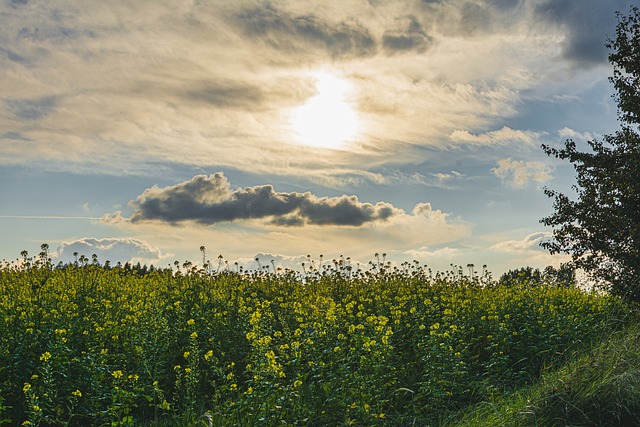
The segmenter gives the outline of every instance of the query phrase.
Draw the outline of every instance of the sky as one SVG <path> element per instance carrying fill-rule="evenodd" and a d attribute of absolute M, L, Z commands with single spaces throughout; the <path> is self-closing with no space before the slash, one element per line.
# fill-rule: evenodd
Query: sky
<path fill-rule="evenodd" d="M 552 236 L 539 220 L 553 212 L 553 202 L 544 193 L 544 187 L 573 195 L 574 171 L 570 164 L 545 156 L 541 144 L 559 147 L 569 138 L 580 146 L 619 129 L 606 42 L 615 36 L 616 10 L 626 15 L 639 0 L 486 0 L 166 1 L 114 0 L 109 2 L 0 0 L 0 260 L 15 261 L 24 249 L 34 256 L 46 242 L 54 262 L 72 262 L 76 253 L 105 262 L 132 262 L 163 267 L 187 261 L 202 265 L 201 245 L 214 266 L 233 265 L 273 265 L 300 270 L 303 262 L 349 258 L 351 263 L 364 266 L 379 253 L 396 265 L 415 260 L 441 272 L 454 266 L 485 265 L 494 275 L 525 266 L 557 266 L 568 257 L 549 254 L 538 245 Z"/>

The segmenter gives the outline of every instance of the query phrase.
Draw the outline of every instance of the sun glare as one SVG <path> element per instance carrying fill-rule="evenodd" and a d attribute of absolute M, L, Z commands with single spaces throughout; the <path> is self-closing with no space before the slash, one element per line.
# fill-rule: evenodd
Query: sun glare
<path fill-rule="evenodd" d="M 348 81 L 325 72 L 319 72 L 314 74 L 316 94 L 304 104 L 293 110 L 291 122 L 297 140 L 305 145 L 325 148 L 338 149 L 354 139 L 358 131 L 358 116 L 348 99 L 352 89 Z"/>

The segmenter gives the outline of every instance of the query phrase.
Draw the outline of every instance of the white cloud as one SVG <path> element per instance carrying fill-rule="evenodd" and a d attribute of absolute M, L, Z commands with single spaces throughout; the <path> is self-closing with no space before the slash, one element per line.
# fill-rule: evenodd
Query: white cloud
<path fill-rule="evenodd" d="M 537 232 L 527 235 L 524 239 L 518 240 L 507 240 L 499 242 L 489 247 L 490 250 L 495 250 L 507 252 L 528 252 L 533 250 L 538 251 L 544 250 L 540 247 L 540 243 L 549 240 L 552 236 L 552 232 Z"/>
<path fill-rule="evenodd" d="M 552 238 L 552 232 L 533 232 L 520 239 L 501 240 L 488 247 L 488 251 L 493 251 L 503 257 L 511 258 L 512 265 L 517 267 L 524 266 L 530 266 L 539 268 L 543 268 L 549 265 L 557 267 L 562 263 L 569 261 L 571 257 L 565 254 L 558 254 L 552 255 L 539 244 Z"/>
<path fill-rule="evenodd" d="M 109 261 L 113 266 L 118 262 L 124 263 L 128 262 L 134 264 L 138 262 L 142 264 L 159 266 L 160 263 L 174 255 L 167 253 L 162 253 L 160 249 L 151 245 L 145 241 L 134 238 L 83 238 L 76 240 L 63 242 L 51 255 L 54 263 L 61 262 L 66 263 L 75 262 L 76 258 L 75 253 L 79 257 L 83 255 L 90 260 L 94 254 L 98 256 L 98 261 L 102 263 Z"/>
<path fill-rule="evenodd" d="M 594 139 L 595 135 L 590 132 L 579 132 L 573 129 L 565 127 L 558 131 L 559 136 L 564 139 L 571 139 L 577 141 L 585 142 Z"/>
<path fill-rule="evenodd" d="M 198 246 L 205 245 L 211 257 L 220 252 L 229 262 L 245 258 L 252 253 L 276 254 L 291 257 L 309 254 L 315 257 L 323 253 L 327 259 L 343 256 L 355 259 L 371 260 L 374 252 L 406 251 L 417 246 L 446 244 L 470 237 L 472 225 L 460 218 L 433 208 L 428 204 L 418 204 L 412 212 L 401 211 L 387 220 L 368 223 L 358 227 L 327 225 L 307 225 L 300 227 L 283 227 L 267 223 L 259 219 L 251 219 L 233 223 L 218 223 L 211 226 L 176 225 L 154 222 L 144 222 L 132 223 L 119 216 L 119 221 L 107 222 L 121 233 L 134 235 L 158 247 L 166 247 L 177 253 L 190 254 L 188 260 L 199 260 Z"/>
<path fill-rule="evenodd" d="M 538 161 L 529 161 L 513 160 L 509 158 L 498 160 L 498 166 L 491 169 L 494 175 L 514 188 L 520 189 L 525 187 L 531 183 L 540 184 L 551 180 L 552 166 Z"/>
<path fill-rule="evenodd" d="M 0 38 L 7 54 L 2 57 L 4 73 L 0 91 L 7 112 L 0 117 L 3 148 L 0 159 L 5 164 L 36 164 L 46 169 L 121 174 L 152 174 L 158 163 L 227 167 L 262 173 L 303 176 L 330 181 L 333 176 L 360 176 L 377 179 L 365 172 L 375 166 L 415 162 L 414 146 L 447 147 L 451 139 L 477 144 L 530 143 L 537 135 L 505 128 L 478 136 L 458 129 L 481 129 L 515 113 L 521 89 L 534 89 L 555 67 L 549 61 L 547 48 L 556 44 L 560 34 L 539 30 L 528 21 L 534 12 L 529 6 L 499 7 L 492 3 L 478 3 L 473 10 L 458 2 L 426 3 L 414 1 L 370 2 L 361 0 L 315 4 L 299 2 L 258 3 L 248 2 L 215 2 L 207 4 L 180 2 L 153 5 L 124 2 L 86 4 L 6 5 Z M 329 69 L 351 81 L 356 93 L 353 99 L 365 129 L 353 145 L 342 151 L 320 150 L 295 144 L 287 113 L 313 95 L 308 75 L 312 69 Z"/>
<path fill-rule="evenodd" d="M 539 132 L 516 130 L 506 127 L 501 128 L 501 129 L 480 134 L 473 134 L 465 130 L 457 130 L 451 133 L 450 138 L 454 141 L 477 145 L 495 145 L 499 146 L 510 145 L 520 145 L 532 146 L 539 145 L 540 138 L 542 134 Z"/>

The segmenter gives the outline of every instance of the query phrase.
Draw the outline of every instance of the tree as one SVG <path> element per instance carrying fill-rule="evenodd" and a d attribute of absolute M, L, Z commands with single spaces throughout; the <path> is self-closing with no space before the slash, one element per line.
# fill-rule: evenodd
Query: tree
<path fill-rule="evenodd" d="M 511 287 L 514 286 L 536 287 L 544 285 L 548 286 L 565 287 L 570 287 L 575 285 L 575 272 L 568 264 L 563 264 L 557 269 L 550 265 L 546 267 L 543 272 L 539 269 L 528 266 L 510 270 L 502 274 L 498 281 L 499 285 Z"/>
<path fill-rule="evenodd" d="M 514 286 L 519 285 L 531 287 L 535 287 L 539 285 L 543 282 L 543 276 L 538 268 L 535 269 L 529 266 L 525 267 L 522 267 L 518 269 L 512 269 L 502 274 L 498 282 L 500 285 L 507 286 Z"/>
<path fill-rule="evenodd" d="M 545 225 L 553 228 L 553 238 L 541 245 L 552 253 L 566 253 L 572 256 L 572 267 L 581 268 L 595 279 L 604 280 L 610 290 L 614 293 L 636 301 L 640 301 L 640 215 L 640 137 L 638 130 L 640 123 L 640 12 L 637 7 L 632 7 L 628 17 L 617 12 L 618 20 L 615 38 L 606 44 L 610 51 L 609 60 L 614 69 L 611 80 L 616 91 L 614 98 L 618 105 L 618 118 L 622 128 L 614 134 L 605 136 L 602 141 L 594 140 L 588 141 L 590 151 L 579 151 L 572 140 L 567 140 L 562 150 L 542 145 L 545 154 L 571 162 L 577 174 L 576 183 L 573 188 L 577 193 L 577 200 L 571 200 L 567 195 L 545 188 L 545 194 L 554 199 L 554 213 L 540 221 Z"/>

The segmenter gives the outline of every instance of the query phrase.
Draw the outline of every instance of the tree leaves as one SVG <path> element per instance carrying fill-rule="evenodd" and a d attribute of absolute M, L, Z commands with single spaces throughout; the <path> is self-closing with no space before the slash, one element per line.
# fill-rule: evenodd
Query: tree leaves
<path fill-rule="evenodd" d="M 553 240 L 540 244 L 553 254 L 560 253 L 571 254 L 573 267 L 584 269 L 595 278 L 608 282 L 611 291 L 640 302 L 640 290 L 638 286 L 629 287 L 628 283 L 640 274 L 640 178 L 640 136 L 634 126 L 640 123 L 640 11 L 634 7 L 629 16 L 618 15 L 620 20 L 616 32 L 616 39 L 606 45 L 613 50 L 609 58 L 614 67 L 614 75 L 610 78 L 615 88 L 622 128 L 614 134 L 605 136 L 602 141 L 596 140 L 588 141 L 589 151 L 580 151 L 574 141 L 568 139 L 560 150 L 543 144 L 543 151 L 549 156 L 568 161 L 573 165 L 577 175 L 576 183 L 573 187 L 577 194 L 577 200 L 573 200 L 564 194 L 545 188 L 545 194 L 554 200 L 554 213 L 539 222 L 553 228 Z"/>

